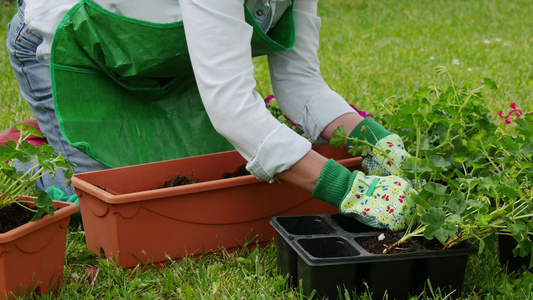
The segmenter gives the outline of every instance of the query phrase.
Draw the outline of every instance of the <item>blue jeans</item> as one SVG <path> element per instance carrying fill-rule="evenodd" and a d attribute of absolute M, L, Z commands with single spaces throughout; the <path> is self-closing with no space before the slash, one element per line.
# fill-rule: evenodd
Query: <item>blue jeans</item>
<path fill-rule="evenodd" d="M 22 3 L 9 26 L 7 38 L 7 45 L 10 61 L 20 87 L 21 94 L 28 104 L 49 144 L 67 160 L 76 164 L 73 168 L 73 173 L 80 173 L 108 168 L 67 143 L 60 131 L 59 124 L 54 111 L 49 67 L 39 62 L 36 57 L 36 47 L 42 43 L 42 38 L 38 35 L 29 31 L 24 23 L 24 3 Z M 54 185 L 60 187 L 69 195 L 74 195 L 74 187 L 67 186 L 64 172 L 60 172 L 53 178 L 46 176 L 41 178 L 37 184 L 37 189 L 42 190 Z M 29 170 L 32 166 L 18 162 L 15 166 L 21 170 Z"/>

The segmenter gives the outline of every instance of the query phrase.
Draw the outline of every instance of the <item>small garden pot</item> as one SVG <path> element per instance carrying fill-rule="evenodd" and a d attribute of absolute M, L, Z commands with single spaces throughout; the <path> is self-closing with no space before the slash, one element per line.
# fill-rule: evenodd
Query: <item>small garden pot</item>
<path fill-rule="evenodd" d="M 54 216 L 47 215 L 40 219 L 28 223 L 0 235 L 0 300 L 11 299 L 13 295 L 20 296 L 25 295 L 33 291 L 39 295 L 52 291 L 60 285 L 63 275 L 65 259 L 66 234 L 70 220 L 70 216 L 78 211 L 78 206 L 74 203 L 54 201 Z"/>
<path fill-rule="evenodd" d="M 222 179 L 224 173 L 232 173 L 247 162 L 235 151 L 225 152 L 79 174 L 73 176 L 72 183 L 79 197 L 82 218 L 88 249 L 96 254 L 115 259 L 118 265 L 124 267 L 133 267 L 141 263 L 154 263 L 168 261 L 168 257 L 173 258 L 199 254 L 222 247 L 228 249 L 242 246 L 251 241 L 260 243 L 272 240 L 277 232 L 268 224 L 272 217 L 278 215 L 301 215 L 317 213 L 336 213 L 338 209 L 324 202 L 314 199 L 310 193 L 286 182 L 277 181 L 270 184 L 251 175 Z M 360 168 L 361 158 L 352 156 L 343 148 L 317 147 L 315 150 L 351 169 Z M 164 188 L 158 188 L 178 174 L 191 177 L 200 181 L 194 184 Z"/>
<path fill-rule="evenodd" d="M 422 292 L 428 279 L 433 289 L 440 288 L 442 292 L 451 293 L 456 297 L 460 295 L 469 254 L 476 252 L 476 248 L 468 244 L 456 249 L 438 250 L 420 250 L 413 252 L 394 254 L 371 254 L 357 241 L 369 237 L 376 237 L 385 232 L 364 225 L 352 218 L 337 214 L 321 214 L 319 215 L 293 216 L 276 216 L 271 221 L 271 225 L 278 231 L 277 248 L 278 269 L 282 275 L 288 275 L 292 278 L 291 283 L 296 286 L 300 280 L 305 295 L 309 295 L 315 290 L 319 296 L 335 299 L 346 290 L 353 291 L 360 294 L 369 289 L 374 299 L 383 299 L 386 294 L 389 299 L 406 299 L 411 295 L 417 295 Z"/>

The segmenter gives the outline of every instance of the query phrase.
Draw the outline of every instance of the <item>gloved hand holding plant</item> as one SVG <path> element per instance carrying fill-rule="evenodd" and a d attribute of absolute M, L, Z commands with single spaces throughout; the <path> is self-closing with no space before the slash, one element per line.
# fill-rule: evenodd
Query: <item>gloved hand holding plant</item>
<path fill-rule="evenodd" d="M 343 166 L 333 160 L 329 160 L 322 171 L 319 179 L 313 191 L 313 197 L 327 202 L 339 208 L 340 212 L 345 215 L 348 215 L 369 226 L 382 229 L 389 229 L 395 231 L 405 229 L 414 215 L 415 211 L 414 206 L 407 201 L 410 194 L 415 192 L 406 181 L 399 177 L 395 176 L 368 176 L 363 173 L 358 171 L 351 172 Z"/>
<path fill-rule="evenodd" d="M 350 148 L 354 146 L 370 146 L 370 151 L 366 150 L 361 155 L 363 159 L 362 167 L 368 174 L 389 175 L 399 176 L 401 174 L 400 165 L 411 156 L 405 149 L 402 139 L 398 135 L 388 131 L 371 118 L 365 118 L 348 136 L 344 136 L 342 140 L 346 140 L 347 146 Z M 379 170 L 376 172 L 373 170 Z"/>

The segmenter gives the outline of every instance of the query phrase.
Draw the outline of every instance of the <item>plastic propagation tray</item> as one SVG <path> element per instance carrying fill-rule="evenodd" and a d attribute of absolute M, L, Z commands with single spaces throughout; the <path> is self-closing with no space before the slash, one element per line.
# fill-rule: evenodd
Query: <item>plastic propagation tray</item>
<path fill-rule="evenodd" d="M 386 295 L 391 299 L 403 299 L 422 293 L 429 278 L 433 290 L 439 288 L 442 292 L 451 293 L 456 297 L 460 296 L 465 271 L 469 255 L 477 251 L 470 243 L 461 247 L 444 250 L 421 250 L 413 252 L 394 254 L 373 254 L 366 251 L 357 241 L 365 237 L 377 237 L 384 232 L 367 226 L 349 217 L 339 214 L 321 214 L 323 215 L 279 216 L 273 218 L 270 223 L 278 233 L 277 246 L 278 269 L 282 275 L 290 275 L 293 287 L 301 281 L 303 291 L 308 297 L 314 289 L 320 296 L 335 299 L 346 290 L 353 291 L 360 294 L 369 289 L 374 299 L 382 299 Z"/>

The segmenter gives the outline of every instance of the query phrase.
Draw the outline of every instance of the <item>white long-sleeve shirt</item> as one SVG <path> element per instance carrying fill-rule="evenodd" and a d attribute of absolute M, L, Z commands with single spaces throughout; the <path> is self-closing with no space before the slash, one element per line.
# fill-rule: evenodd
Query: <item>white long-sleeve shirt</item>
<path fill-rule="evenodd" d="M 317 0 L 295 0 L 294 15 L 296 30 L 296 42 L 293 49 L 269 55 L 268 59 L 274 93 L 285 114 L 302 128 L 311 141 L 307 140 L 276 120 L 265 107 L 263 99 L 256 91 L 250 41 L 254 29 L 244 21 L 244 3 L 265 31 L 272 27 L 290 4 L 290 0 L 226 0 L 222 1 L 204 0 L 93 0 L 97 4 L 112 12 L 141 20 L 159 23 L 183 21 L 190 57 L 202 100 L 211 121 L 218 132 L 230 141 L 244 158 L 248 160 L 247 169 L 259 179 L 272 180 L 275 175 L 289 168 L 303 157 L 311 148 L 311 142 L 321 143 L 320 134 L 328 124 L 339 116 L 353 111 L 342 97 L 330 89 L 321 77 L 317 55 L 318 48 L 320 20 L 316 15 Z M 25 21 L 29 29 L 43 35 L 43 43 L 38 47 L 37 56 L 41 62 L 47 64 L 54 32 L 61 19 L 78 0 L 26 0 Z"/>

